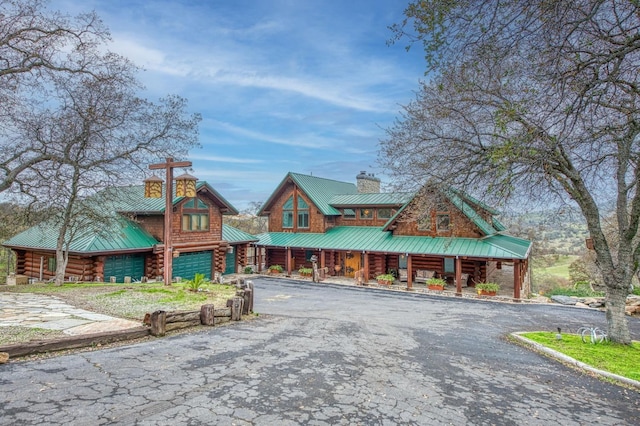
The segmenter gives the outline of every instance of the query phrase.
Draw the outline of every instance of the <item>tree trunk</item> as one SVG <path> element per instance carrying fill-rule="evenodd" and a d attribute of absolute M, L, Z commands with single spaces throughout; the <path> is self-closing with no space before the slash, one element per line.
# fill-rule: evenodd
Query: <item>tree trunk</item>
<path fill-rule="evenodd" d="M 608 329 L 607 334 L 609 338 L 612 342 L 628 345 L 631 345 L 631 338 L 625 314 L 625 307 L 628 294 L 628 288 L 622 287 L 607 286 L 605 301 L 606 305 L 606 316 Z"/>

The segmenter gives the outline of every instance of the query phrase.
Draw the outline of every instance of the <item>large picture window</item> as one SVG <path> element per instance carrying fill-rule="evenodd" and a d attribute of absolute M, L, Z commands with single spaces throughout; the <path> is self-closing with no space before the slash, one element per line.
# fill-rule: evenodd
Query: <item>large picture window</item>
<path fill-rule="evenodd" d="M 373 209 L 363 208 L 364 209 L 360 209 L 360 218 L 363 219 L 373 219 Z"/>

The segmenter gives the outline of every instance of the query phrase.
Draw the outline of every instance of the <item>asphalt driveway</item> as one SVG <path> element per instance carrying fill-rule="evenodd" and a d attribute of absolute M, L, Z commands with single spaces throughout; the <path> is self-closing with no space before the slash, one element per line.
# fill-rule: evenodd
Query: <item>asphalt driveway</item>
<path fill-rule="evenodd" d="M 536 330 L 575 330 L 584 325 L 605 327 L 605 317 L 601 312 L 556 306 L 495 303 L 302 282 L 260 278 L 255 280 L 258 319 L 123 347 L 35 361 L 0 365 L 0 424 L 221 424 L 225 425 L 350 424 L 419 424 L 493 424 L 634 425 L 640 423 L 640 393 L 583 374 L 507 341 L 504 336 L 511 331 Z M 634 339 L 640 339 L 640 321 L 629 320 Z"/>

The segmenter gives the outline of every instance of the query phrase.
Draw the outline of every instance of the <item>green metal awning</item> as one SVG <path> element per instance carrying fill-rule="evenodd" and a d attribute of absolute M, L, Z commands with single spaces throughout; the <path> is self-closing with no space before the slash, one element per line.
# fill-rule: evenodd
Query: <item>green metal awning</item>
<path fill-rule="evenodd" d="M 342 250 L 407 254 L 425 254 L 441 256 L 463 256 L 479 258 L 508 259 L 527 259 L 531 245 L 529 241 L 506 235 L 495 235 L 483 239 L 467 238 L 430 237 L 412 236 L 395 236 L 390 232 L 378 227 L 336 227 L 330 229 L 325 233 L 284 233 L 280 232 L 259 234 L 257 245 L 264 246 L 329 250 Z"/>

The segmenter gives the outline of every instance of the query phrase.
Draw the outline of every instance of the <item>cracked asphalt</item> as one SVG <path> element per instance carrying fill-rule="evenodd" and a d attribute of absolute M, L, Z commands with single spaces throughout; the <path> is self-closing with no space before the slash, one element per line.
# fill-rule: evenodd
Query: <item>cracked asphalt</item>
<path fill-rule="evenodd" d="M 451 424 L 456 425 L 636 425 L 640 423 L 640 393 L 593 377 L 507 341 L 505 337 L 509 332 L 541 330 L 574 332 L 582 325 L 605 327 L 605 315 L 600 311 L 545 305 L 496 303 L 335 285 L 258 278 L 254 280 L 257 319 L 116 348 L 0 365 L 0 425 L 33 424 L 100 425 L 105 424 L 174 425 L 178 424 L 245 425 L 385 425 L 404 424 L 427 425 Z M 629 318 L 633 339 L 640 340 L 640 321 Z"/>

